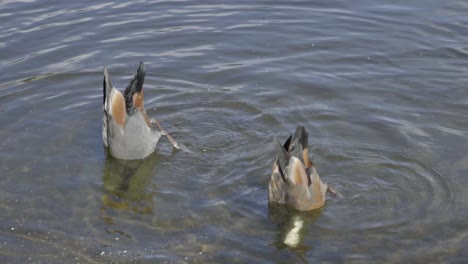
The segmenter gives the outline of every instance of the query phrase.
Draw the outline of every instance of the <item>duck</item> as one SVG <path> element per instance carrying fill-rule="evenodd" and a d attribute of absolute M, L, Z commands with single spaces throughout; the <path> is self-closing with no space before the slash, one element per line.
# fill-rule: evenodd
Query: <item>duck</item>
<path fill-rule="evenodd" d="M 275 138 L 277 156 L 273 164 L 269 184 L 269 202 L 272 203 L 284 204 L 299 211 L 308 211 L 324 207 L 327 189 L 332 195 L 337 193 L 321 180 L 321 179 L 314 165 L 308 156 L 308 133 L 303 126 L 298 126 L 295 131 L 294 135 L 288 137 L 283 145 Z"/>
<path fill-rule="evenodd" d="M 118 159 L 127 160 L 133 160 L 144 159 L 154 152 L 157 144 L 162 135 L 167 136 L 174 147 L 178 148 L 177 144 L 167 132 L 163 130 L 157 121 L 149 118 L 144 107 L 144 98 L 143 85 L 146 73 L 144 63 L 140 62 L 139 67 L 128 85 L 122 93 L 114 87 L 106 66 L 104 66 L 103 95 L 103 122 L 102 137 L 106 154 Z M 153 124 L 158 124 L 159 130 L 153 129 Z"/>

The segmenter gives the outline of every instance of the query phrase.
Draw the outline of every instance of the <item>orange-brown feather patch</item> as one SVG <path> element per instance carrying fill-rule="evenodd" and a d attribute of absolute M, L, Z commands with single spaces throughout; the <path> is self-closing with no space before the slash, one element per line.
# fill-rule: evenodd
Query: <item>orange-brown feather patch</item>
<path fill-rule="evenodd" d="M 133 96 L 133 101 L 134 107 L 140 110 L 140 111 L 144 110 L 144 98 L 143 91 L 139 92 L 141 93 L 134 93 Z"/>
<path fill-rule="evenodd" d="M 292 159 L 290 162 L 290 166 L 294 166 L 293 167 L 291 171 L 293 174 L 293 179 L 296 185 L 306 185 L 308 184 L 307 180 L 307 176 L 303 165 L 302 164 L 299 159 Z"/>
<path fill-rule="evenodd" d="M 295 181 L 296 185 L 301 185 L 303 184 L 302 179 L 300 176 L 300 172 L 299 172 L 296 170 L 294 177 L 295 177 Z"/>
<path fill-rule="evenodd" d="M 110 113 L 112 117 L 116 122 L 117 123 L 123 127 L 125 126 L 126 109 L 124 97 L 123 96 L 120 92 L 115 90 L 112 96 L 111 101 Z"/>
<path fill-rule="evenodd" d="M 142 90 L 141 93 L 134 93 L 133 97 L 133 101 L 134 107 L 141 111 L 143 114 L 146 122 L 149 127 L 152 127 L 151 122 L 145 111 L 144 106 L 144 95 Z"/>
<path fill-rule="evenodd" d="M 315 202 L 316 201 L 318 205 L 318 207 L 324 206 L 323 205 L 325 201 L 321 188 L 321 181 L 319 177 L 312 177 L 312 194 L 314 198 Z"/>
<path fill-rule="evenodd" d="M 310 168 L 312 166 L 312 162 L 309 159 L 308 154 L 308 150 L 307 148 L 303 150 L 303 159 L 305 163 L 306 168 Z"/>

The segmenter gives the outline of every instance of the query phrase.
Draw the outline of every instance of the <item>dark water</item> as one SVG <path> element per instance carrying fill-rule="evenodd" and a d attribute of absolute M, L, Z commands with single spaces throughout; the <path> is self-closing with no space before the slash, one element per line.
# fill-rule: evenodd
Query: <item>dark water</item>
<path fill-rule="evenodd" d="M 233 2 L 153 1 L 114 2 L 92 1 L 1 1 L 0 11 L 0 263 L 360 263 L 364 262 L 385 263 L 466 263 L 468 259 L 468 131 L 468 5 L 466 1 L 237 1 Z M 163 139 L 156 153 L 144 161 L 124 162 L 105 158 L 101 136 L 103 64 L 108 65 L 114 84 L 123 89 L 141 61 L 146 62 L 145 96 L 149 115 L 155 118 L 193 153 L 173 151 L 168 141 Z M 330 197 L 322 210 L 304 214 L 267 205 L 267 188 L 274 152 L 273 138 L 285 139 L 300 123 L 308 129 L 310 149 L 323 180 L 342 193 L 343 198 Z"/>

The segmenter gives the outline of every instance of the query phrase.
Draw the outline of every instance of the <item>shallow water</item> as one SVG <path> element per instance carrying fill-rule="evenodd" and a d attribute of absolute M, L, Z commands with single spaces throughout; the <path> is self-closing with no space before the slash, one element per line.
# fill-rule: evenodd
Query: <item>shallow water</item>
<path fill-rule="evenodd" d="M 196 3 L 190 1 L 76 2 L 30 0 L 0 2 L 0 137 L 0 263 L 209 263 L 412 262 L 462 263 L 468 261 L 468 193 L 467 82 L 468 5 L 463 1 L 395 1 L 387 3 L 371 1 L 238 1 L 234 3 L 207 1 Z M 192 152 L 173 151 L 167 139 L 161 140 L 157 153 L 142 161 L 125 162 L 105 157 L 101 136 L 103 64 L 107 64 L 115 86 L 124 88 L 140 62 L 145 61 L 147 72 L 144 89 L 148 112 Z M 328 197 L 326 206 L 322 210 L 300 213 L 277 206 L 267 206 L 268 182 L 275 153 L 273 138 L 284 140 L 301 123 L 309 132 L 310 151 L 322 179 L 340 192 L 343 198 Z"/>

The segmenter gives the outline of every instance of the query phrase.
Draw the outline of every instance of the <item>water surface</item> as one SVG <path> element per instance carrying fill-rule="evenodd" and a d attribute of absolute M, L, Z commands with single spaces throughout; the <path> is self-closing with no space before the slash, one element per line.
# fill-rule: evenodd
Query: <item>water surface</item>
<path fill-rule="evenodd" d="M 300 263 L 427 262 L 462 263 L 468 261 L 468 194 L 467 82 L 468 4 L 460 0 L 422 2 L 418 1 L 279 1 L 194 2 L 190 1 L 76 2 L 30 0 L 0 2 L 0 227 L 0 263 Z M 142 161 L 119 161 L 105 156 L 101 136 L 103 64 L 107 64 L 115 86 L 124 89 L 140 61 L 146 64 L 145 96 L 147 112 L 190 149 L 191 153 L 173 150 L 167 140 L 161 140 L 157 152 Z M 285 140 L 297 125 L 304 125 L 309 132 L 310 151 L 322 179 L 340 192 L 344 198 L 329 197 L 324 208 L 315 212 L 301 213 L 276 206 L 268 207 L 268 182 L 275 153 L 273 139 Z"/>

